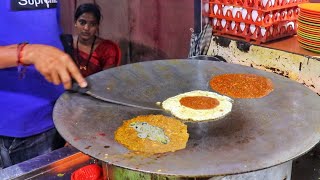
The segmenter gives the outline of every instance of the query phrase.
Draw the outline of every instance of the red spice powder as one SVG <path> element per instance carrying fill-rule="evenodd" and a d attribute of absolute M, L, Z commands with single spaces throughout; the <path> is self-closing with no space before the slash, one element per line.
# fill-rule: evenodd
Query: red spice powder
<path fill-rule="evenodd" d="M 188 96 L 180 99 L 180 104 L 187 107 L 194 109 L 210 109 L 214 108 L 219 105 L 219 101 L 215 98 L 203 96 Z"/>
<path fill-rule="evenodd" d="M 221 74 L 223 75 L 214 76 L 210 81 L 210 85 L 213 90 L 221 94 L 235 98 L 260 98 L 265 96 L 272 92 L 274 88 L 271 80 L 267 78 L 253 74 Z"/>

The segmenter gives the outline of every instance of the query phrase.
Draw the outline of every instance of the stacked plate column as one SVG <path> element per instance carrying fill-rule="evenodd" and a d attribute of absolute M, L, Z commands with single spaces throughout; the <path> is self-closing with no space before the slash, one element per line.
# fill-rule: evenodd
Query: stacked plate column
<path fill-rule="evenodd" d="M 301 47 L 308 50 L 315 52 L 320 53 L 320 3 L 305 3 L 299 5 L 300 11 L 300 13 L 298 19 L 298 27 L 297 36 Z"/>

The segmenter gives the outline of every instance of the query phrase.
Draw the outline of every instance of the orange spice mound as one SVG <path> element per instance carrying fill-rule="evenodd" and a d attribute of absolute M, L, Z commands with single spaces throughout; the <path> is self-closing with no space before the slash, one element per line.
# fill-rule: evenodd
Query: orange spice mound
<path fill-rule="evenodd" d="M 213 90 L 219 93 L 235 98 L 261 98 L 267 95 L 274 90 L 273 85 L 271 80 L 262 76 L 260 76 L 253 74 L 221 74 L 223 75 L 214 76 L 210 81 L 210 85 Z"/>
<path fill-rule="evenodd" d="M 173 152 L 185 148 L 190 134 L 187 133 L 187 126 L 178 120 L 174 118 L 168 117 L 161 115 L 143 115 L 132 119 L 124 121 L 123 125 L 118 128 L 115 132 L 115 140 L 130 150 L 138 152 L 150 153 L 154 153 L 154 154 L 158 153 Z M 151 140 L 147 138 L 139 138 L 136 130 L 129 125 L 134 122 L 146 122 L 153 126 L 156 126 L 163 129 L 165 134 L 171 141 L 167 144 L 163 144 L 159 142 Z"/>
<path fill-rule="evenodd" d="M 203 96 L 188 96 L 180 99 L 180 104 L 187 107 L 194 109 L 210 109 L 214 108 L 219 105 L 219 101 L 215 98 Z"/>

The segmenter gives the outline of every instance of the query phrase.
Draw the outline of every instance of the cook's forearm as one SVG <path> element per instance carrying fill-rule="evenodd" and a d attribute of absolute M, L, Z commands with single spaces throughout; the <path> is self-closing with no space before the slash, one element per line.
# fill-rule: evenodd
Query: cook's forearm
<path fill-rule="evenodd" d="M 4 68 L 17 66 L 17 46 L 16 44 L 14 45 L 4 46 L 0 46 L 0 68 Z"/>

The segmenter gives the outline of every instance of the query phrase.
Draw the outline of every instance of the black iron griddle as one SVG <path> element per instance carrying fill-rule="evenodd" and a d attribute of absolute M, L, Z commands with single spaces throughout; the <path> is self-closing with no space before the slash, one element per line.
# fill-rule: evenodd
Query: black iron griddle
<path fill-rule="evenodd" d="M 102 102 L 88 96 L 66 92 L 57 100 L 53 114 L 54 122 L 58 130 L 67 141 L 82 152 L 108 163 L 121 167 L 144 172 L 151 173 L 189 177 L 224 175 L 248 172 L 270 167 L 296 158 L 309 150 L 320 141 L 320 99 L 318 95 L 302 85 L 279 75 L 239 65 L 220 62 L 193 60 L 160 60 L 126 65 L 101 72 L 88 77 L 92 85 L 91 92 L 103 97 L 110 98 L 124 102 L 160 102 L 172 96 L 194 90 L 201 90 L 212 91 L 208 84 L 212 76 L 227 73 L 251 73 L 260 75 L 271 79 L 275 89 L 268 96 L 258 99 L 235 99 L 232 112 L 222 119 L 217 121 L 199 122 L 187 122 L 190 137 L 186 148 L 179 151 L 149 156 L 143 156 L 135 155 L 114 140 L 114 132 L 121 125 L 123 121 L 141 115 L 163 113 L 159 111 L 147 110 Z"/>

